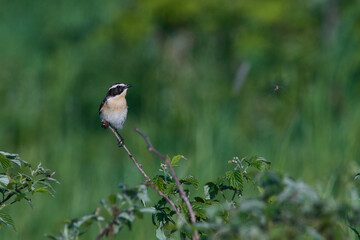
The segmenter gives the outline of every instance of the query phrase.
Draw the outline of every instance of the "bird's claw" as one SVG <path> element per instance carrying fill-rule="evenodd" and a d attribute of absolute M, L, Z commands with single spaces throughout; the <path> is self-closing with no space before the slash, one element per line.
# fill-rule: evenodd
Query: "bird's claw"
<path fill-rule="evenodd" d="M 102 120 L 101 123 L 102 123 L 101 127 L 105 129 L 107 129 L 109 127 L 109 123 L 105 120 Z"/>

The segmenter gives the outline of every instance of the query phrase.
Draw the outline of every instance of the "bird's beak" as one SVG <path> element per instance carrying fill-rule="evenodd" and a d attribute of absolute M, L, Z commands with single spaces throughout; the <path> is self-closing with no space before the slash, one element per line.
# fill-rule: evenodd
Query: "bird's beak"
<path fill-rule="evenodd" d="M 127 87 L 128 88 L 132 87 L 133 85 L 132 84 L 128 84 Z"/>

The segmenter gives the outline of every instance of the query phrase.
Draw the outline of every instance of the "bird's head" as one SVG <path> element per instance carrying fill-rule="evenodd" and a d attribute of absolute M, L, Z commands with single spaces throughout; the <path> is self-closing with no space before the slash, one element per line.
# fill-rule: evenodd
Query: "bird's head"
<path fill-rule="evenodd" d="M 125 97 L 128 88 L 132 87 L 132 85 L 130 84 L 121 83 L 117 83 L 112 85 L 111 85 L 108 90 L 106 97 L 108 98 L 112 97 L 116 97 L 122 95 Z"/>

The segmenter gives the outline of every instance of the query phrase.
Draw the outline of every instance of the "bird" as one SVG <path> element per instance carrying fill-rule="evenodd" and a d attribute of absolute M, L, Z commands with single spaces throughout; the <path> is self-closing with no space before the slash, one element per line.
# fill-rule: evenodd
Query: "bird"
<path fill-rule="evenodd" d="M 102 128 L 108 128 L 109 125 L 117 130 L 121 130 L 127 117 L 128 107 L 125 96 L 126 96 L 128 88 L 132 87 L 132 84 L 119 83 L 115 83 L 110 86 L 107 92 L 106 96 L 100 105 L 99 110 L 99 116 L 102 123 Z M 118 134 L 123 144 L 124 141 L 120 134 Z"/>

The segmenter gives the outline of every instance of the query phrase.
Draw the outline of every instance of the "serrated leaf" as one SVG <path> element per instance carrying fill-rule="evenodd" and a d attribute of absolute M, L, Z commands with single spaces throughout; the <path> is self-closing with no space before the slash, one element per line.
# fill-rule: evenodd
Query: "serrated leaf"
<path fill-rule="evenodd" d="M 249 165 L 250 166 L 251 166 L 259 170 L 261 170 L 261 168 L 265 165 L 267 165 L 268 168 L 271 163 L 272 162 L 267 161 L 265 158 L 256 156 L 254 156 L 248 161 Z"/>
<path fill-rule="evenodd" d="M 199 186 L 199 182 L 195 177 L 191 176 L 187 176 L 189 177 L 186 177 L 180 180 L 180 183 L 188 185 L 193 185 L 197 190 Z"/>
<path fill-rule="evenodd" d="M 173 193 L 176 189 L 176 187 L 175 183 L 168 183 L 165 187 L 164 193 L 167 195 L 169 195 Z"/>
<path fill-rule="evenodd" d="M 2 168 L 6 171 L 9 167 L 10 165 L 10 161 L 6 156 L 1 153 L 0 154 L 0 164 Z"/>
<path fill-rule="evenodd" d="M 226 174 L 226 178 L 229 182 L 230 186 L 240 191 L 240 193 L 243 189 L 243 178 L 241 172 L 237 170 L 233 170 L 235 171 L 227 171 Z"/>
<path fill-rule="evenodd" d="M 156 176 L 155 179 L 152 180 L 153 184 L 159 188 L 159 190 L 164 191 L 165 187 L 165 184 L 163 178 L 160 176 Z"/>
<path fill-rule="evenodd" d="M 197 217 L 201 219 L 205 220 L 207 217 L 205 209 L 208 206 L 204 203 L 200 202 L 194 202 L 192 205 L 192 207 L 195 212 Z"/>
<path fill-rule="evenodd" d="M 10 215 L 9 215 L 6 213 L 2 211 L 0 211 L 0 222 L 1 222 L 7 226 L 11 226 L 15 231 L 15 225 L 13 220 Z"/>
<path fill-rule="evenodd" d="M 10 178 L 6 175 L 0 175 L 0 184 L 4 186 L 5 187 L 9 184 L 10 180 Z"/>

